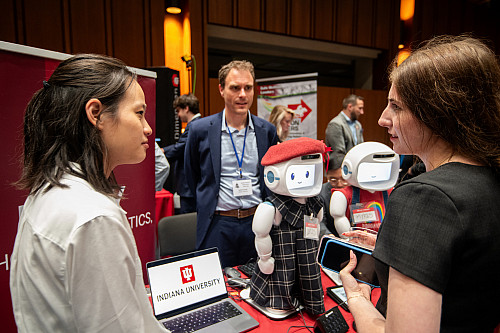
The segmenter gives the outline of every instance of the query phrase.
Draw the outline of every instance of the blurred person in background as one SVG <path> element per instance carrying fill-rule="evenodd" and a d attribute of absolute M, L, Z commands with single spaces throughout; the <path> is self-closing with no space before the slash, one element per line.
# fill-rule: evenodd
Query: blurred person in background
<path fill-rule="evenodd" d="M 163 148 L 166 158 L 173 163 L 175 163 L 174 172 L 174 176 L 175 190 L 180 198 L 180 214 L 194 212 L 196 211 L 196 200 L 195 196 L 188 186 L 184 166 L 184 156 L 186 143 L 192 123 L 201 118 L 201 114 L 199 112 L 199 99 L 191 93 L 179 96 L 175 99 L 173 106 L 182 122 L 187 123 L 186 127 L 176 143 Z"/>
<path fill-rule="evenodd" d="M 278 105 L 273 108 L 270 115 L 269 120 L 276 128 L 279 142 L 285 141 L 289 134 L 290 129 L 292 121 L 295 115 L 294 111 L 287 107 L 282 105 Z"/>

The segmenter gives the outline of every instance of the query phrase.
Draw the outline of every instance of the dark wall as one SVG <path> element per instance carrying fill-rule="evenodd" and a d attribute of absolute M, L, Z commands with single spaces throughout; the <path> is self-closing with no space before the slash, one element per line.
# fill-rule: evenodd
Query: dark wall
<path fill-rule="evenodd" d="M 472 33 L 477 37 L 488 39 L 493 43 L 491 46 L 495 47 L 496 54 L 500 54 L 500 25 L 498 21 L 500 17 L 500 0 L 439 0 L 434 3 L 430 1 L 420 0 L 416 0 L 415 16 L 413 26 L 414 40 L 419 41 L 428 39 L 435 35 L 450 34 L 455 35 L 465 33 Z"/>
<path fill-rule="evenodd" d="M 163 33 L 164 11 L 164 0 L 6 0 L 1 0 L 0 5 L 0 40 L 71 54 L 80 53 L 95 53 L 106 54 L 121 59 L 130 66 L 141 68 L 152 66 L 164 66 L 165 62 Z"/>
<path fill-rule="evenodd" d="M 228 26 L 278 34 L 360 46 L 380 49 L 386 51 L 376 65 L 386 67 L 390 60 L 396 55 L 399 38 L 399 0 L 266 0 L 205 0 L 207 11 L 207 23 Z M 384 77 L 374 79 L 374 86 L 377 90 L 385 86 Z"/>
<path fill-rule="evenodd" d="M 399 0 L 271 0 L 206 0 L 208 13 L 208 23 L 249 29 L 298 37 L 302 37 L 383 49 L 390 49 L 397 38 L 399 26 Z"/>
<path fill-rule="evenodd" d="M 272 33 L 375 48 L 384 51 L 375 63 L 374 89 L 387 89 L 385 73 L 386 67 L 396 54 L 400 39 L 399 6 L 400 0 L 184 0 L 184 7 L 187 11 L 192 24 L 192 53 L 196 55 L 198 67 L 197 84 L 197 94 L 204 98 L 209 84 L 206 72 L 207 48 L 206 24 L 215 24 Z M 130 66 L 137 67 L 164 66 L 165 53 L 163 24 L 164 20 L 164 0 L 2 0 L 0 4 L 0 40 L 68 53 L 91 52 L 106 54 L 122 59 Z M 499 5 L 500 0 L 442 0 L 436 1 L 416 0 L 412 32 L 405 39 L 418 42 L 440 34 L 455 34 L 470 32 L 493 41 L 493 47 L 500 44 Z"/>
<path fill-rule="evenodd" d="M 182 12 L 190 18 L 192 33 L 192 53 L 197 59 L 196 94 L 199 99 L 202 115 L 208 115 L 212 106 L 217 105 L 220 98 L 217 91 L 211 93 L 208 72 L 208 51 L 207 24 L 220 25 L 290 36 L 375 48 L 383 51 L 374 64 L 373 86 L 375 90 L 388 90 L 387 67 L 397 53 L 397 46 L 402 38 L 416 43 L 439 34 L 457 34 L 469 32 L 492 41 L 491 47 L 500 55 L 500 46 L 499 0 L 440 0 L 436 1 L 416 0 L 412 29 L 402 36 L 400 31 L 399 12 L 400 0 L 184 0 Z M 164 65 L 165 52 L 163 31 L 164 13 L 164 0 L 2 0 L 0 6 L 0 40 L 22 44 L 66 53 L 91 52 L 107 54 L 121 59 L 131 66 L 141 68 Z M 338 102 L 321 95 L 320 88 L 318 97 L 329 109 L 338 110 Z M 384 102 L 378 97 L 373 99 L 374 113 L 381 112 Z M 329 115 L 317 125 L 319 133 L 326 125 Z M 375 126 L 372 133 L 378 133 Z"/>

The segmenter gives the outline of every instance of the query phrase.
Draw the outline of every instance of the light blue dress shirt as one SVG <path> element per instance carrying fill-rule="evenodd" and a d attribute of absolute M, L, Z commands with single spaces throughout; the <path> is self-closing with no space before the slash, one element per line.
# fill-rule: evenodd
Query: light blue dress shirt
<path fill-rule="evenodd" d="M 345 118 L 346 119 L 349 126 L 351 130 L 353 137 L 354 141 L 354 145 L 357 145 L 358 143 L 358 139 L 356 133 L 356 122 L 351 120 L 344 112 L 341 112 L 342 114 Z"/>
<path fill-rule="evenodd" d="M 220 210 L 224 211 L 236 209 L 245 209 L 253 207 L 257 205 L 262 201 L 259 184 L 259 162 L 256 137 L 253 122 L 248 111 L 248 130 L 245 140 L 245 128 L 239 131 L 232 127 L 226 126 L 225 109 L 223 112 L 221 134 L 221 170 L 219 196 L 216 210 Z M 242 174 L 243 178 L 250 179 L 252 184 L 252 194 L 247 196 L 237 197 L 233 196 L 233 180 L 239 179 L 240 175 L 238 162 L 229 133 L 230 130 L 235 147 L 238 154 L 238 158 L 242 159 L 242 149 L 245 142 L 245 148 L 242 163 Z"/>

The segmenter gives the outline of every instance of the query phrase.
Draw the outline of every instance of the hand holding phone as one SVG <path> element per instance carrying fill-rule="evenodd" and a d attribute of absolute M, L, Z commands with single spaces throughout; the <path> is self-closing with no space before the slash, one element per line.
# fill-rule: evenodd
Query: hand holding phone
<path fill-rule="evenodd" d="M 374 287 L 379 287 L 379 284 L 377 276 L 375 272 L 375 262 L 370 250 L 357 244 L 353 244 L 345 240 L 332 236 L 324 236 L 321 240 L 317 258 L 318 263 L 324 268 L 334 271 L 338 273 L 349 263 L 350 257 L 350 250 L 352 250 L 356 256 L 357 260 L 357 266 L 351 273 L 354 278 L 360 282 L 362 282 Z"/>

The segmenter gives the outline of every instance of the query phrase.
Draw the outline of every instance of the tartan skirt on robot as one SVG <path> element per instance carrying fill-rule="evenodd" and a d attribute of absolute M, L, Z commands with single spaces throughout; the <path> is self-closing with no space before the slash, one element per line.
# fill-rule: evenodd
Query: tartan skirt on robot
<path fill-rule="evenodd" d="M 270 274 L 264 274 L 258 269 L 251 279 L 250 297 L 259 305 L 277 309 L 289 310 L 297 308 L 300 302 L 310 314 L 320 314 L 324 312 L 323 293 L 320 268 L 316 261 L 316 255 L 318 247 L 318 240 L 304 238 L 304 216 L 317 215 L 323 206 L 320 197 L 307 198 L 306 204 L 300 204 L 291 197 L 274 194 L 266 200 L 271 202 L 282 215 L 281 225 L 272 227 L 270 234 L 273 244 L 273 250 L 272 255 L 275 260 L 274 272 Z"/>

